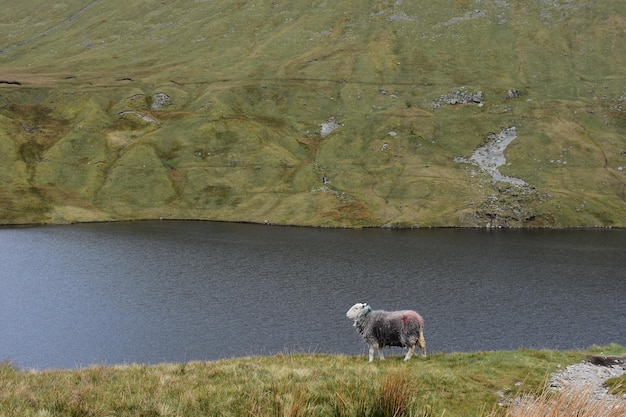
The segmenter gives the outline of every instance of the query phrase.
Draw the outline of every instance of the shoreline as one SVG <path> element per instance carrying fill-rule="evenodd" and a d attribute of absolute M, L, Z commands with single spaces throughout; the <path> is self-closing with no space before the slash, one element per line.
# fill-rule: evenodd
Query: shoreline
<path fill-rule="evenodd" d="M 544 226 L 504 226 L 500 225 L 496 226 L 492 225 L 480 226 L 458 226 L 453 225 L 437 226 L 402 226 L 385 224 L 360 226 L 314 225 L 249 221 L 235 221 L 211 219 L 185 218 L 139 218 L 135 219 L 100 220 L 84 221 L 58 222 L 4 223 L 0 224 L 0 229 L 5 228 L 22 228 L 53 226 L 64 226 L 82 224 L 96 224 L 146 222 L 206 222 L 236 224 L 245 224 L 267 226 L 321 229 L 340 229 L 351 230 L 374 229 L 407 230 L 448 229 L 471 230 L 552 230 L 556 231 L 575 230 L 626 230 L 626 227 L 606 225 L 554 227 Z"/>

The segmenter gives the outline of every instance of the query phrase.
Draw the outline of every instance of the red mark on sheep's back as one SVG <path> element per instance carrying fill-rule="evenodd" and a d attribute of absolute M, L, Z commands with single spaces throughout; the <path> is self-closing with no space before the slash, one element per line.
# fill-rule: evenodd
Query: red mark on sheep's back
<path fill-rule="evenodd" d="M 416 313 L 412 311 L 407 311 L 402 317 L 402 321 L 405 323 L 409 321 L 418 321 L 418 323 L 421 319 L 420 316 Z"/>
<path fill-rule="evenodd" d="M 417 313 L 413 311 L 406 311 L 402 316 L 402 320 L 403 324 L 405 324 L 410 321 L 415 321 L 421 325 L 423 325 L 423 320 L 421 316 Z"/>

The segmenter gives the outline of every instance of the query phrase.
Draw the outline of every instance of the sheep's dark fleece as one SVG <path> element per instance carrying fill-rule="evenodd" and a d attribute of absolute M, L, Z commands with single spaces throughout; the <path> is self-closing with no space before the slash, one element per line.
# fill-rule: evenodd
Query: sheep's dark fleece
<path fill-rule="evenodd" d="M 426 356 L 426 347 L 423 332 L 424 323 L 422 317 L 413 310 L 393 311 L 373 310 L 367 303 L 357 303 L 346 313 L 347 317 L 354 320 L 354 326 L 369 346 L 369 361 L 373 361 L 374 351 L 378 348 L 380 360 L 384 359 L 382 349 L 386 346 L 401 346 L 409 349 L 404 360 L 409 360 L 415 352 L 416 346 L 419 346 L 423 356 Z"/>

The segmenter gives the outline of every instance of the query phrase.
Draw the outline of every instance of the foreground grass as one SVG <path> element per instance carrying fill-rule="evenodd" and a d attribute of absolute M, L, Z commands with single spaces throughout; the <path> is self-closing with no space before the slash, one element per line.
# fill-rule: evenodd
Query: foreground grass
<path fill-rule="evenodd" d="M 375 416 L 411 415 L 454 416 L 485 415 L 497 405 L 499 392 L 512 396 L 542 388 L 547 375 L 559 367 L 582 360 L 587 352 L 520 350 L 519 351 L 437 354 L 405 363 L 398 357 L 390 357 L 384 362 L 367 363 L 363 357 L 297 354 L 178 364 L 112 366 L 98 366 L 75 370 L 19 371 L 9 364 L 0 365 L 0 416 L 205 416 L 212 415 L 235 416 Z M 624 352 L 624 348 L 617 346 L 595 349 L 604 353 Z"/>

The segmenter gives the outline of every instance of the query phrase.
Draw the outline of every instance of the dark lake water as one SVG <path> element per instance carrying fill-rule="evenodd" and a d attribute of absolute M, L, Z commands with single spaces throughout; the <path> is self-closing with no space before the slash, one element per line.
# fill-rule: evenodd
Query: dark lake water
<path fill-rule="evenodd" d="M 75 368 L 94 364 L 159 363 L 296 352 L 336 353 L 366 355 L 367 349 L 344 314 L 355 302 L 367 302 L 380 309 L 415 309 L 425 318 L 425 334 L 429 353 L 527 348 L 579 349 L 612 343 L 626 344 L 626 230 L 484 230 L 438 229 L 416 230 L 341 230 L 201 222 L 153 222 L 143 222 L 0 229 L 0 360 L 7 360 L 22 368 Z M 402 355 L 401 349 L 388 351 L 387 355 Z"/>

